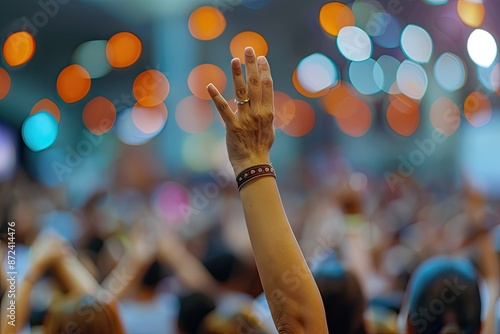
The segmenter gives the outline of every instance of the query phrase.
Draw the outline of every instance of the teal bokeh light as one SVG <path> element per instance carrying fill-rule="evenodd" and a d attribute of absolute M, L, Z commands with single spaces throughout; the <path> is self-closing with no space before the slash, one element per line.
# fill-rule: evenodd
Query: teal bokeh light
<path fill-rule="evenodd" d="M 55 118 L 50 113 L 43 111 L 27 117 L 22 127 L 22 136 L 25 143 L 31 150 L 37 152 L 45 149 L 51 146 L 56 140 L 58 133 L 58 124 Z"/>

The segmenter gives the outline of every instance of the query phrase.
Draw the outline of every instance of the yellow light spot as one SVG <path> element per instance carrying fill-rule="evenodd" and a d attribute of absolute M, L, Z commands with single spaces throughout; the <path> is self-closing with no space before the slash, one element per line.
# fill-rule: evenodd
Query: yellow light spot
<path fill-rule="evenodd" d="M 244 49 L 248 46 L 253 47 L 257 56 L 266 56 L 268 52 L 268 44 L 263 36 L 253 31 L 244 31 L 234 36 L 230 43 L 230 52 L 234 58 L 239 58 L 243 64 L 245 62 L 244 53 Z"/>
<path fill-rule="evenodd" d="M 91 81 L 89 73 L 85 69 L 79 65 L 74 64 L 69 66 L 62 70 L 58 77 L 57 82 L 57 90 L 60 96 L 64 102 L 69 103 L 77 102 L 86 96 L 91 86 Z"/>
<path fill-rule="evenodd" d="M 324 5 L 320 10 L 319 17 L 319 21 L 321 26 L 324 31 L 333 36 L 337 36 L 339 32 L 343 27 L 355 25 L 355 18 L 354 14 L 350 8 L 346 5 L 342 3 L 338 2 L 331 2 Z"/>
<path fill-rule="evenodd" d="M 130 66 L 136 62 L 139 58 L 142 52 L 142 44 L 139 38 L 133 34 L 128 32 L 120 32 L 111 37 L 108 42 L 106 48 L 106 55 L 110 65 L 116 68 L 122 68 Z"/>
<path fill-rule="evenodd" d="M 29 33 L 24 31 L 19 31 L 21 32 L 16 32 L 10 35 L 6 40 L 3 47 L 3 54 L 6 61 L 10 66 L 19 66 L 24 64 L 28 62 L 33 56 L 36 48 L 36 44 L 33 36 Z"/>
<path fill-rule="evenodd" d="M 216 38 L 221 35 L 224 30 L 226 26 L 226 21 L 221 11 L 214 7 L 210 6 L 204 6 L 199 8 L 198 8 L 192 12 L 189 18 L 188 25 L 190 31 L 193 37 L 202 40 L 211 40 Z"/>
<path fill-rule="evenodd" d="M 211 99 L 206 89 L 206 87 L 209 83 L 213 83 L 222 94 L 226 88 L 227 80 L 224 71 L 217 66 L 212 64 L 201 64 L 193 69 L 190 73 L 188 77 L 188 86 L 191 91 L 197 98 L 205 100 L 209 100 Z"/>
<path fill-rule="evenodd" d="M 481 26 L 484 20 L 485 16 L 485 9 L 484 4 L 476 1 L 466 0 L 457 0 L 457 9 L 458 15 L 463 22 L 468 25 L 472 27 L 477 27 Z"/>
<path fill-rule="evenodd" d="M 477 127 L 481 127 L 485 125 L 490 121 L 492 114 L 492 107 L 490 102 L 488 98 L 485 94 L 478 92 L 472 92 L 466 99 L 464 105 L 464 113 L 466 118 L 472 126 Z"/>
<path fill-rule="evenodd" d="M 133 84 L 133 94 L 139 104 L 148 107 L 152 107 L 161 104 L 169 94 L 170 86 L 169 82 L 165 75 L 159 71 L 155 70 L 147 70 L 138 75 Z"/>
<path fill-rule="evenodd" d="M 397 133 L 403 136 L 410 136 L 416 131 L 420 123 L 420 114 L 419 107 L 417 102 L 403 95 L 394 97 L 387 110 L 386 116 L 389 126 Z"/>

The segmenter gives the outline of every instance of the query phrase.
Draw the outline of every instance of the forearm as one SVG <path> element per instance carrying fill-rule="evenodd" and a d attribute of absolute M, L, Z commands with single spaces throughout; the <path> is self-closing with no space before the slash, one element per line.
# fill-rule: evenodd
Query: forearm
<path fill-rule="evenodd" d="M 62 283 L 71 294 L 80 295 L 95 295 L 99 289 L 99 285 L 96 279 L 92 275 L 78 260 L 75 256 L 66 256 L 55 264 L 55 269 L 58 276 Z"/>
<path fill-rule="evenodd" d="M 189 288 L 193 290 L 203 292 L 210 295 L 215 295 L 217 291 L 217 284 L 208 271 L 198 259 L 186 249 L 184 243 L 171 240 L 170 241 L 176 244 L 171 244 L 168 249 L 164 249 L 159 253 L 160 260 L 164 262 L 171 267 L 180 281 Z"/>
<path fill-rule="evenodd" d="M 286 217 L 274 177 L 261 177 L 244 186 L 241 191 L 241 198 L 248 230 L 252 244 L 255 258 L 265 293 L 268 300 L 275 323 L 279 326 L 283 320 L 289 319 L 298 324 L 302 324 L 303 328 L 295 328 L 297 333 L 303 332 L 312 333 L 327 333 L 323 304 L 318 290 Z"/>
<path fill-rule="evenodd" d="M 126 296 L 129 291 L 136 286 L 145 273 L 150 263 L 143 263 L 134 258 L 131 254 L 125 254 L 108 276 L 104 280 L 102 283 L 102 288 L 112 293 L 115 298 L 119 300 Z"/>

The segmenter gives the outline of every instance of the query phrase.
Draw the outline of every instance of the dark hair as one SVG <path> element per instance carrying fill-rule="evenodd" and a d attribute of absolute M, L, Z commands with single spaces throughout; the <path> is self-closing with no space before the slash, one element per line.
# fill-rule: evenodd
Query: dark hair
<path fill-rule="evenodd" d="M 243 264 L 234 253 L 226 249 L 217 250 L 205 258 L 203 262 L 205 266 L 212 276 L 219 282 L 223 283 L 227 282 L 232 278 L 235 273 L 243 268 Z"/>
<path fill-rule="evenodd" d="M 155 288 L 162 279 L 167 276 L 166 270 L 165 269 L 163 265 L 157 260 L 153 261 L 144 275 L 141 281 L 141 284 L 145 287 Z"/>
<path fill-rule="evenodd" d="M 319 289 L 324 305 L 328 328 L 330 333 L 357 334 L 366 334 L 366 329 L 364 323 L 364 314 L 366 303 L 359 281 L 354 274 L 348 271 L 337 260 L 329 260 L 318 267 L 314 272 L 314 277 Z"/>
<path fill-rule="evenodd" d="M 177 324 L 179 329 L 186 334 L 198 334 L 202 323 L 206 315 L 215 309 L 216 305 L 213 299 L 201 293 L 196 292 L 180 297 L 180 305 Z"/>
<path fill-rule="evenodd" d="M 481 327 L 481 304 L 480 293 L 475 270 L 470 261 L 460 258 L 455 258 L 444 256 L 439 256 L 427 260 L 417 268 L 410 281 L 408 293 L 408 309 L 407 326 L 410 333 L 428 334 L 438 333 L 446 327 L 457 326 L 463 334 L 478 334 Z"/>

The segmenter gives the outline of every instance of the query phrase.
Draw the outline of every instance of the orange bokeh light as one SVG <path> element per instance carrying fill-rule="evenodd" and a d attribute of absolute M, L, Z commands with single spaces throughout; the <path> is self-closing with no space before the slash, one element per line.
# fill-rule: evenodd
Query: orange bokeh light
<path fill-rule="evenodd" d="M 481 127 L 485 125 L 490 121 L 492 114 L 492 107 L 490 102 L 488 98 L 485 94 L 478 92 L 472 92 L 466 99 L 464 105 L 464 113 L 466 118 L 472 126 L 477 127 Z"/>
<path fill-rule="evenodd" d="M 460 111 L 457 105 L 453 101 L 446 97 L 441 97 L 434 101 L 431 107 L 430 112 L 430 119 L 432 124 L 437 131 L 447 136 L 449 136 L 456 132 L 461 122 Z"/>
<path fill-rule="evenodd" d="M 45 98 L 36 103 L 33 107 L 30 113 L 30 115 L 36 114 L 36 113 L 40 112 L 45 111 L 51 114 L 56 120 L 59 124 L 60 118 L 60 111 L 58 107 L 54 102 L 49 99 Z"/>
<path fill-rule="evenodd" d="M 343 27 L 348 26 L 355 26 L 355 18 L 354 14 L 350 8 L 346 5 L 342 3 L 338 2 L 331 2 L 322 6 L 320 10 L 319 17 L 319 21 L 321 26 L 324 31 L 333 36 L 337 36 L 339 32 Z"/>
<path fill-rule="evenodd" d="M 230 49 L 231 55 L 235 58 L 239 58 L 243 64 L 245 63 L 244 50 L 247 46 L 253 47 L 257 56 L 266 56 L 268 52 L 268 44 L 263 36 L 253 31 L 244 31 L 234 36 L 230 43 Z"/>
<path fill-rule="evenodd" d="M 138 129 L 145 133 L 154 133 L 160 131 L 164 126 L 166 122 L 168 117 L 168 113 L 166 105 L 162 103 L 152 107 L 146 107 L 136 103 L 132 110 L 132 118 L 134 123 Z"/>
<path fill-rule="evenodd" d="M 133 93 L 135 98 L 140 105 L 148 107 L 152 107 L 161 104 L 168 96 L 170 89 L 170 85 L 168 80 L 164 74 L 156 70 L 147 70 L 138 75 L 134 81 L 133 86 Z"/>
<path fill-rule="evenodd" d="M 108 41 L 106 48 L 106 55 L 110 65 L 116 68 L 122 68 L 130 66 L 136 62 L 139 58 L 142 52 L 142 44 L 139 38 L 133 34 L 128 32 L 120 32 L 111 37 Z"/>
<path fill-rule="evenodd" d="M 91 81 L 89 73 L 80 65 L 73 64 L 69 66 L 62 70 L 58 77 L 57 82 L 57 90 L 59 94 L 63 101 L 67 103 L 71 103 L 76 102 L 82 99 L 89 92 L 91 85 Z"/>
<path fill-rule="evenodd" d="M 397 133 L 403 136 L 409 136 L 413 134 L 417 129 L 420 123 L 420 111 L 417 102 L 405 96 L 399 96 L 401 97 L 394 98 L 388 107 L 386 115 L 389 126 Z"/>
<path fill-rule="evenodd" d="M 192 12 L 189 18 L 188 25 L 191 35 L 196 38 L 202 40 L 211 40 L 216 38 L 221 35 L 224 30 L 226 26 L 226 21 L 224 16 L 221 11 L 214 7 L 210 6 L 203 6 L 198 8 Z"/>
<path fill-rule="evenodd" d="M 357 94 L 354 88 L 348 83 L 342 80 L 338 85 L 331 89 L 329 91 L 326 95 L 321 98 L 321 103 L 326 112 L 334 116 L 339 118 L 343 118 L 347 117 L 353 113 L 352 108 L 347 104 L 343 103 L 346 99 L 353 98 L 357 98 Z"/>
<path fill-rule="evenodd" d="M 477 27 L 481 26 L 484 20 L 485 16 L 485 9 L 484 4 L 476 1 L 466 0 L 457 0 L 457 9 L 458 15 L 463 22 L 468 25 L 472 27 Z"/>
<path fill-rule="evenodd" d="M 3 47 L 3 54 L 6 61 L 10 66 L 19 66 L 24 64 L 28 62 L 34 56 L 36 45 L 34 38 L 31 34 L 25 31 L 19 31 L 21 32 L 16 32 L 10 35 L 6 40 Z"/>
<path fill-rule="evenodd" d="M 85 125 L 89 131 L 96 135 L 101 135 L 109 131 L 113 126 L 116 120 L 116 109 L 114 105 L 111 101 L 106 98 L 98 96 L 94 98 L 88 102 L 84 108 L 82 116 Z"/>
<path fill-rule="evenodd" d="M 195 96 L 188 96 L 179 102 L 175 111 L 175 118 L 180 128 L 189 133 L 199 133 L 209 128 L 214 118 L 214 112 L 209 101 L 199 99 Z"/>
<path fill-rule="evenodd" d="M 274 124 L 275 128 L 281 128 L 289 124 L 295 116 L 295 103 L 289 103 L 293 100 L 291 98 L 288 94 L 279 91 L 275 91 L 274 96 Z"/>
<path fill-rule="evenodd" d="M 8 73 L 5 69 L 1 68 L 0 69 L 0 100 L 2 100 L 7 95 L 10 90 L 11 86 L 11 79 Z"/>
<path fill-rule="evenodd" d="M 311 92 L 304 88 L 300 83 L 297 76 L 297 70 L 295 69 L 292 76 L 292 81 L 294 86 L 297 91 L 298 92 L 302 95 L 309 98 L 316 98 L 321 97 L 325 95 L 329 92 L 329 88 L 326 88 L 317 92 Z"/>
<path fill-rule="evenodd" d="M 207 100 L 211 100 L 210 96 L 207 91 L 206 88 L 209 83 L 213 83 L 222 94 L 226 90 L 227 80 L 224 71 L 217 66 L 212 64 L 201 64 L 193 69 L 190 73 L 188 77 L 188 85 L 193 95 L 200 99 Z"/>
<path fill-rule="evenodd" d="M 372 122 L 372 115 L 369 106 L 362 100 L 353 96 L 348 96 L 339 104 L 339 110 L 344 110 L 339 113 L 342 117 L 336 117 L 337 124 L 342 131 L 347 134 L 354 137 L 360 137 L 367 133 L 371 126 Z"/>
<path fill-rule="evenodd" d="M 305 101 L 301 100 L 294 99 L 285 103 L 288 104 L 294 104 L 294 106 L 289 108 L 295 108 L 295 115 L 291 122 L 282 128 L 282 131 L 290 136 L 297 137 L 303 136 L 309 133 L 313 129 L 315 122 L 315 114 L 313 109 L 311 105 Z"/>

